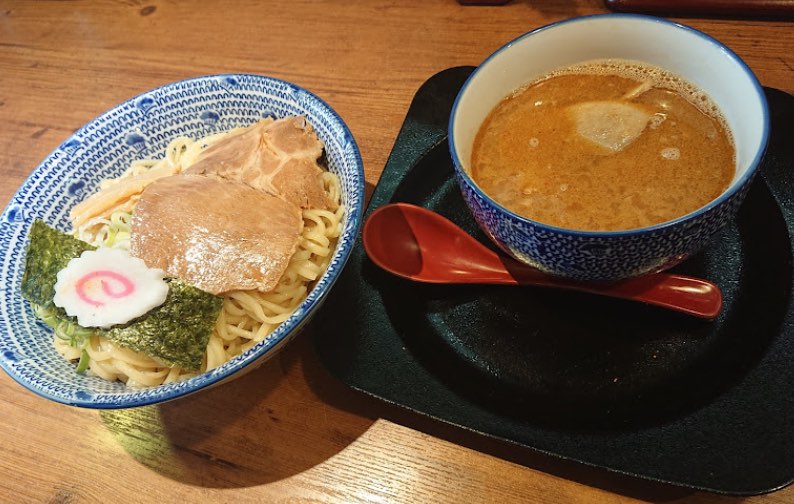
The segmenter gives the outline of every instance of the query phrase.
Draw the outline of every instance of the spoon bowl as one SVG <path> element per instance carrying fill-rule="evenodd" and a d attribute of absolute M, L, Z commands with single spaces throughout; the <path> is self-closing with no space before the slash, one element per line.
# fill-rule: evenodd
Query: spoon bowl
<path fill-rule="evenodd" d="M 396 276 L 419 282 L 441 284 L 495 284 L 549 287 L 572 290 L 645 303 L 707 319 L 714 319 L 722 308 L 722 293 L 716 285 L 705 280 L 671 273 L 656 273 L 611 283 L 582 282 L 549 275 L 504 255 L 494 252 L 446 218 L 428 209 L 405 203 L 395 203 L 382 206 L 373 212 L 365 222 L 363 230 L 363 242 L 366 253 L 375 264 Z"/>

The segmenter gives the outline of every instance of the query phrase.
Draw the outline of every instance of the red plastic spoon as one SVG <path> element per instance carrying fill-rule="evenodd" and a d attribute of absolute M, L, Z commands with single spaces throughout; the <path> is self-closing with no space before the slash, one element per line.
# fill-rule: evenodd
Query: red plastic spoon
<path fill-rule="evenodd" d="M 549 275 L 506 256 L 495 253 L 443 216 L 421 207 L 404 203 L 384 205 L 372 213 L 364 224 L 363 233 L 364 248 L 372 261 L 385 270 L 400 277 L 427 283 L 501 284 L 541 286 L 573 290 L 641 302 L 707 319 L 714 319 L 722 308 L 722 294 L 717 286 L 705 280 L 668 273 L 652 274 L 607 284 L 577 282 Z"/>

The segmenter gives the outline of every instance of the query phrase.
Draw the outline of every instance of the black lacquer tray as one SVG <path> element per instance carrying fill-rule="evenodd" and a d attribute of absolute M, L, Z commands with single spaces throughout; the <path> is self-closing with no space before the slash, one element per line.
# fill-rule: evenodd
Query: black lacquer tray
<path fill-rule="evenodd" d="M 316 331 L 315 345 L 322 363 L 335 376 L 353 388 L 439 420 L 555 456 L 640 477 L 700 489 L 733 494 L 754 494 L 776 490 L 794 480 L 794 316 L 792 312 L 792 230 L 794 215 L 794 97 L 775 89 L 766 89 L 773 117 L 771 142 L 763 167 L 735 221 L 704 251 L 676 267 L 676 271 L 707 278 L 720 285 L 726 302 L 720 317 L 710 322 L 624 301 L 554 290 L 500 286 L 436 286 L 409 282 L 384 273 L 367 258 L 360 242 L 315 324 L 334 330 Z M 366 213 L 388 202 L 404 201 L 426 206 L 446 216 L 491 246 L 469 215 L 454 180 L 446 139 L 447 120 L 456 94 L 472 67 L 447 69 L 431 78 L 418 90 Z"/>

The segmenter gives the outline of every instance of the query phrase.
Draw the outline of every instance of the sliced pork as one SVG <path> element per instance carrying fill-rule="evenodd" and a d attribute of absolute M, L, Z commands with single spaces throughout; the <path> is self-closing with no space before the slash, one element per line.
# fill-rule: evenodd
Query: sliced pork
<path fill-rule="evenodd" d="M 265 292 L 272 290 L 280 279 L 298 245 L 303 225 L 300 207 L 282 198 L 256 189 L 243 183 L 198 175 L 183 174 L 159 179 L 148 186 L 142 194 L 133 212 L 130 249 L 131 254 L 142 259 L 149 267 L 163 269 L 166 273 L 213 294 L 222 294 L 230 291 L 255 289 Z"/>
<path fill-rule="evenodd" d="M 283 197 L 301 208 L 315 208 L 332 209 L 333 205 L 324 188 L 322 180 L 323 171 L 318 164 L 323 148 L 312 127 L 301 117 L 288 117 L 276 121 L 264 120 L 207 148 L 184 173 L 219 177 L 226 180 L 240 181 L 256 189 Z"/>

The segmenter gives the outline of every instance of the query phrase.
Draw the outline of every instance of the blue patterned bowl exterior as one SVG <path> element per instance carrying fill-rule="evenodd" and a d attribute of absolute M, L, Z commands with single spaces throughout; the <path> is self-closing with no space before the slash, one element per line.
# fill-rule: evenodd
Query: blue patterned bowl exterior
<path fill-rule="evenodd" d="M 363 166 L 359 150 L 349 129 L 333 109 L 315 95 L 291 83 L 259 75 L 226 74 L 200 77 L 170 84 L 144 93 L 113 108 L 82 127 L 44 160 L 23 184 L 0 217 L 0 271 L 3 287 L 0 299 L 0 367 L 21 385 L 48 399 L 75 406 L 110 409 L 146 405 L 174 399 L 239 376 L 260 364 L 294 336 L 320 306 L 342 270 L 351 252 L 360 228 L 365 194 Z M 21 297 L 20 287 L 24 269 L 28 230 L 35 218 L 41 219 L 63 231 L 69 231 L 68 213 L 75 204 L 96 191 L 101 180 L 120 175 L 134 159 L 162 158 L 170 140 L 183 135 L 196 139 L 211 134 L 250 124 L 265 117 L 282 117 L 303 114 L 313 126 L 325 146 L 329 169 L 340 177 L 346 213 L 338 245 L 328 269 L 295 313 L 262 342 L 218 368 L 183 382 L 142 389 L 130 388 L 119 382 L 108 382 L 97 377 L 77 374 L 74 365 L 63 359 L 53 348 L 51 330 L 35 317 L 28 302 Z"/>
<path fill-rule="evenodd" d="M 552 274 L 585 281 L 611 281 L 663 270 L 675 265 L 704 246 L 735 214 L 749 189 L 752 177 L 747 179 L 739 190 L 726 199 L 684 219 L 652 228 L 610 233 L 580 232 L 549 226 L 523 218 L 498 205 L 471 182 L 470 178 L 461 176 L 458 172 L 456 177 L 464 198 L 477 223 L 500 248 L 520 261 Z"/>
<path fill-rule="evenodd" d="M 551 274 L 584 281 L 611 281 L 663 270 L 673 266 L 700 249 L 731 220 L 746 195 L 766 148 L 769 125 L 768 111 L 762 88 L 750 70 L 735 54 L 715 40 L 693 29 L 664 20 L 647 16 L 609 14 L 576 18 L 546 26 L 522 36 L 502 47 L 478 67 L 463 86 L 453 107 L 449 125 L 449 143 L 457 181 L 466 202 L 479 226 L 500 248 L 518 260 Z M 553 30 L 573 32 L 586 25 L 612 23 L 607 31 L 617 37 L 623 25 L 644 34 L 643 27 L 659 28 L 674 34 L 680 32 L 730 59 L 729 65 L 746 81 L 756 103 L 755 115 L 762 131 L 756 132 L 757 142 L 753 147 L 745 149 L 750 160 L 730 187 L 718 198 L 699 210 L 669 222 L 634 230 L 607 232 L 578 231 L 551 226 L 519 216 L 494 201 L 475 184 L 461 161 L 463 147 L 456 145 L 455 138 L 470 138 L 473 126 L 455 116 L 464 117 L 487 100 L 494 104 L 519 86 L 510 86 L 501 94 L 495 95 L 492 89 L 501 86 L 497 83 L 519 66 L 517 61 L 526 61 L 529 68 L 537 52 L 526 49 L 527 56 L 516 56 L 515 51 L 537 33 L 551 38 Z M 612 56 L 599 55 L 597 45 L 575 44 L 565 33 L 553 41 L 570 47 L 565 56 L 576 62 L 577 50 L 588 54 L 579 61 Z M 544 42 L 545 56 L 548 69 L 537 76 L 543 75 L 553 67 L 557 52 L 548 49 L 550 42 Z M 477 78 L 488 66 L 488 78 Z M 467 104 L 461 105 L 465 93 Z M 593 40 L 608 40 L 596 36 Z M 601 44 L 622 43 L 607 41 Z"/>

